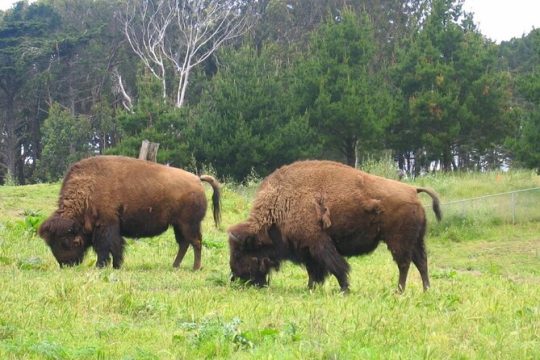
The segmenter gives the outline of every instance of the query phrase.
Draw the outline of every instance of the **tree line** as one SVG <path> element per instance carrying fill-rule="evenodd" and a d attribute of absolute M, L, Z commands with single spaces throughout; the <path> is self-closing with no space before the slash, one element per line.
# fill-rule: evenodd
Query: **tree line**
<path fill-rule="evenodd" d="M 299 159 L 314 158 L 332 159 L 359 166 L 365 157 L 390 152 L 401 170 L 414 175 L 430 171 L 482 170 L 512 165 L 540 169 L 540 31 L 536 29 L 521 37 L 497 45 L 478 31 L 472 15 L 462 10 L 462 0 L 323 0 L 38 0 L 30 4 L 22 0 L 0 15 L 0 183 L 20 184 L 60 180 L 70 163 L 93 154 L 122 154 L 135 157 L 143 139 L 161 143 L 157 161 L 196 172 L 211 167 L 219 176 L 241 180 L 253 172 L 264 176 L 279 166 Z"/>

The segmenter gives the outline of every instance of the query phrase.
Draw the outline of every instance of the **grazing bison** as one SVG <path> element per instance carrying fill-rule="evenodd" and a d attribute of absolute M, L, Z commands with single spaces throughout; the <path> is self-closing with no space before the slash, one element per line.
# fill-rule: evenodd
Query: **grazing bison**
<path fill-rule="evenodd" d="M 183 170 L 146 161 L 118 156 L 99 156 L 82 160 L 72 165 L 64 179 L 60 192 L 58 208 L 39 228 L 39 234 L 46 242 L 51 249 L 60 266 L 79 264 L 90 246 L 97 252 L 97 267 L 103 267 L 109 263 L 111 254 L 114 269 L 122 265 L 125 241 L 122 237 L 150 237 L 163 233 L 169 225 L 173 226 L 179 249 L 173 267 L 179 267 L 190 243 L 195 251 L 194 270 L 199 269 L 201 264 L 201 223 L 207 210 L 207 202 L 201 180 L 209 183 L 213 189 L 213 209 L 214 221 L 218 226 L 220 215 L 220 203 L 219 183 L 211 176 L 197 176 Z"/>
<path fill-rule="evenodd" d="M 399 268 L 399 292 L 404 290 L 411 259 L 420 272 L 425 290 L 429 287 L 427 260 L 424 243 L 426 224 L 425 212 L 416 194 L 424 191 L 432 197 L 433 209 L 439 221 L 441 217 L 438 197 L 431 191 L 365 173 L 345 165 L 329 161 L 300 161 L 279 169 L 264 179 L 258 191 L 248 219 L 229 228 L 230 264 L 233 279 L 237 278 L 264 287 L 268 282 L 267 276 L 272 269 L 278 270 L 281 262 L 286 259 L 306 266 L 309 277 L 308 287 L 312 288 L 316 283 L 322 283 L 330 273 L 337 278 L 342 291 L 347 291 L 349 266 L 344 257 L 373 252 L 381 240 L 385 242 Z"/>

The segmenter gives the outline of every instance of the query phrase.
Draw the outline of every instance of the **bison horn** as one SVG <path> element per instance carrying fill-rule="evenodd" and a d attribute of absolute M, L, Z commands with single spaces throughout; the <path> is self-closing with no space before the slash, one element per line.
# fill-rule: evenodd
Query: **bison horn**
<path fill-rule="evenodd" d="M 238 237 L 231 232 L 229 232 L 229 237 L 234 241 L 240 243 L 241 241 Z"/>

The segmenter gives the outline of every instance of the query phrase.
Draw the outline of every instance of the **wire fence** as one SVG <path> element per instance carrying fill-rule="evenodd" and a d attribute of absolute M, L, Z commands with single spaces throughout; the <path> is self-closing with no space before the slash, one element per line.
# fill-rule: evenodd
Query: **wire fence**
<path fill-rule="evenodd" d="M 456 222 L 463 223 L 464 221 L 473 222 L 476 224 L 485 223 L 497 224 L 501 223 L 512 224 L 536 221 L 540 221 L 540 187 L 532 188 L 466 199 L 441 203 L 441 209 L 443 213 L 443 224 Z M 432 222 L 434 218 L 432 211 L 428 211 L 430 215 Z"/>

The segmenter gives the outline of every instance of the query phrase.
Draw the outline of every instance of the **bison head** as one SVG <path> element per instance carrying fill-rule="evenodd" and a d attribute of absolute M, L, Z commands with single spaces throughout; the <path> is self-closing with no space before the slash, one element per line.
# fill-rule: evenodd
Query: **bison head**
<path fill-rule="evenodd" d="M 86 240 L 81 225 L 72 219 L 60 217 L 58 214 L 54 214 L 41 225 L 39 229 L 39 234 L 51 249 L 53 254 L 61 267 L 65 265 L 70 266 L 82 263 L 87 248 L 90 246 Z"/>
<path fill-rule="evenodd" d="M 241 223 L 234 226 L 229 229 L 230 263 L 232 274 L 232 280 L 238 279 L 245 282 L 261 287 L 268 285 L 268 275 L 271 270 L 279 268 L 279 262 L 276 258 L 274 245 L 266 230 L 255 231 L 249 223 Z"/>

